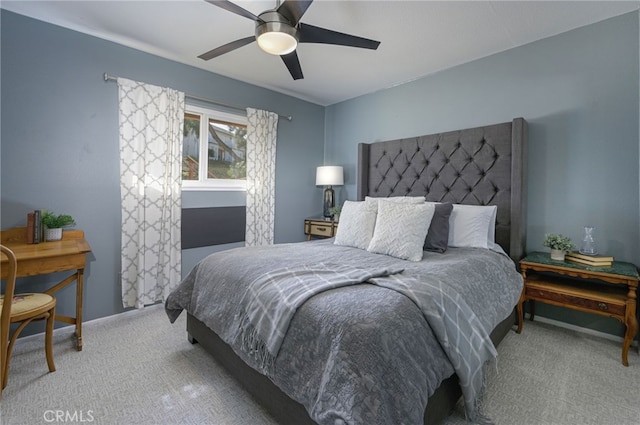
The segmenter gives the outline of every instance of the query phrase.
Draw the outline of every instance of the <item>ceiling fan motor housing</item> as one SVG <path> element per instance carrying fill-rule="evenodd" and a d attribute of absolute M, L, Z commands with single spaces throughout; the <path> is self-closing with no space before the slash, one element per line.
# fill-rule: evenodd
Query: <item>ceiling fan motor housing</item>
<path fill-rule="evenodd" d="M 270 10 L 260 14 L 259 18 L 256 22 L 255 37 L 260 47 L 268 53 L 276 55 L 282 55 L 290 53 L 297 47 L 298 40 L 298 31 L 286 18 L 274 10 Z"/>

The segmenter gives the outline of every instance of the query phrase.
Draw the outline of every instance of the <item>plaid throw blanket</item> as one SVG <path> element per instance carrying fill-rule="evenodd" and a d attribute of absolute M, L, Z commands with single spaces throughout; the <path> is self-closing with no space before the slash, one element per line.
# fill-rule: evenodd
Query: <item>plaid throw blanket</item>
<path fill-rule="evenodd" d="M 487 362 L 497 356 L 497 352 L 488 332 L 484 328 L 479 319 L 460 295 L 444 282 L 435 279 L 427 281 L 419 281 L 412 277 L 400 275 L 372 278 L 368 282 L 403 293 L 418 306 L 435 334 L 457 373 L 464 399 L 467 419 L 475 424 L 492 424 L 491 420 L 480 413 L 480 406 L 485 384 L 484 376 L 484 367 Z"/>
<path fill-rule="evenodd" d="M 314 264 L 282 268 L 263 274 L 249 285 L 240 303 L 239 329 L 236 338 L 241 338 L 242 348 L 245 352 L 257 359 L 263 370 L 267 371 L 271 369 L 296 310 L 307 300 L 313 296 L 324 291 L 344 286 L 362 283 L 375 277 L 386 276 L 402 272 L 403 268 L 393 267 L 383 267 L 371 269 L 358 268 L 347 266 L 317 263 Z"/>
<path fill-rule="evenodd" d="M 296 310 L 309 298 L 324 291 L 344 286 L 366 282 L 390 289 L 405 295 L 416 304 L 431 327 L 457 373 L 464 398 L 467 418 L 474 423 L 492 423 L 480 413 L 480 403 L 484 388 L 484 364 L 497 356 L 497 352 L 487 332 L 476 315 L 458 293 L 444 282 L 434 278 L 428 282 L 400 274 L 404 269 L 388 267 L 368 269 L 319 263 L 317 264 L 282 268 L 263 274 L 250 284 L 241 301 L 241 305 L 237 338 L 241 338 L 242 349 L 257 360 L 264 372 L 271 373 L 274 362 Z"/>

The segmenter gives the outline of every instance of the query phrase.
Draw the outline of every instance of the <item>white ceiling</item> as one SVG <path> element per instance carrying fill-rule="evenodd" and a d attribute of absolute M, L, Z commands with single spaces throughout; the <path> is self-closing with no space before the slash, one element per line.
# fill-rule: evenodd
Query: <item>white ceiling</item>
<path fill-rule="evenodd" d="M 300 22 L 382 41 L 377 51 L 339 46 L 312 44 L 300 44 L 297 50 L 305 79 L 294 81 L 280 58 L 263 52 L 253 43 L 209 61 L 198 60 L 197 55 L 234 40 L 253 35 L 254 22 L 200 0 L 162 1 L 19 1 L 1 0 L 1 8 L 118 43 L 130 47 L 293 96 L 325 106 L 407 82 L 451 67 L 576 28 L 639 9 L 640 1 L 419 1 L 315 0 Z M 253 1 L 237 0 L 237 4 L 257 15 L 276 6 L 276 1 Z"/>

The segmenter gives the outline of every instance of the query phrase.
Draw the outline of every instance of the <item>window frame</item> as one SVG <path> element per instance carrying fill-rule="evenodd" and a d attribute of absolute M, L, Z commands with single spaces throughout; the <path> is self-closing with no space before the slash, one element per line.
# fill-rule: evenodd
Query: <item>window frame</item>
<path fill-rule="evenodd" d="M 246 115 L 232 113 L 195 105 L 186 104 L 184 114 L 200 115 L 200 133 L 199 154 L 200 159 L 199 164 L 199 180 L 182 180 L 182 191 L 246 191 L 247 186 L 246 179 L 211 179 L 207 178 L 208 157 L 208 127 L 209 119 L 221 121 L 244 126 L 248 126 L 248 120 Z M 202 142 L 203 135 L 206 135 L 206 143 Z"/>

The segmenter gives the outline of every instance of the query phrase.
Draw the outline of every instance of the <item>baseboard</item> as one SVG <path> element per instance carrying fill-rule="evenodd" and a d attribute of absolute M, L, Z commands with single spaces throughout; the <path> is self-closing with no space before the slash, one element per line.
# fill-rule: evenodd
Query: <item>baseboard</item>
<path fill-rule="evenodd" d="M 150 309 L 164 308 L 164 303 L 158 303 L 152 305 L 146 306 L 142 309 L 131 309 L 123 312 L 86 321 L 83 321 L 83 328 L 88 325 L 95 323 L 98 323 L 111 320 L 123 316 L 134 316 Z M 75 332 L 75 325 L 69 324 L 69 325 L 57 328 L 53 330 L 54 335 L 58 335 L 67 333 L 72 334 Z M 27 341 L 33 338 L 44 338 L 44 332 L 41 332 L 33 334 L 19 337 L 16 342 L 21 341 Z"/>
<path fill-rule="evenodd" d="M 590 335 L 602 338 L 613 341 L 618 343 L 622 343 L 625 339 L 622 337 L 599 331 L 588 328 L 578 326 L 574 325 L 564 322 L 536 315 L 535 317 L 535 321 L 548 324 L 562 328 L 567 329 L 581 333 Z M 638 346 L 638 342 L 639 341 L 635 340 L 632 342 L 632 346 Z"/>
<path fill-rule="evenodd" d="M 586 334 L 606 339 L 619 343 L 623 343 L 623 337 L 618 336 L 595 330 L 570 324 L 565 322 L 559 321 L 541 316 L 536 316 L 535 321 Z M 161 308 L 165 307 L 163 303 L 160 303 L 148 306 L 143 309 L 133 309 L 112 315 L 94 319 L 83 322 L 83 326 L 93 323 L 101 323 L 99 322 L 110 320 L 123 315 L 134 316 L 148 309 Z M 69 325 L 64 327 L 54 329 L 54 335 L 65 333 L 72 333 L 76 330 L 74 325 Z M 31 338 L 43 336 L 44 332 L 21 337 L 17 340 L 24 340 L 26 341 Z M 638 347 L 638 341 L 634 340 L 631 346 Z"/>

